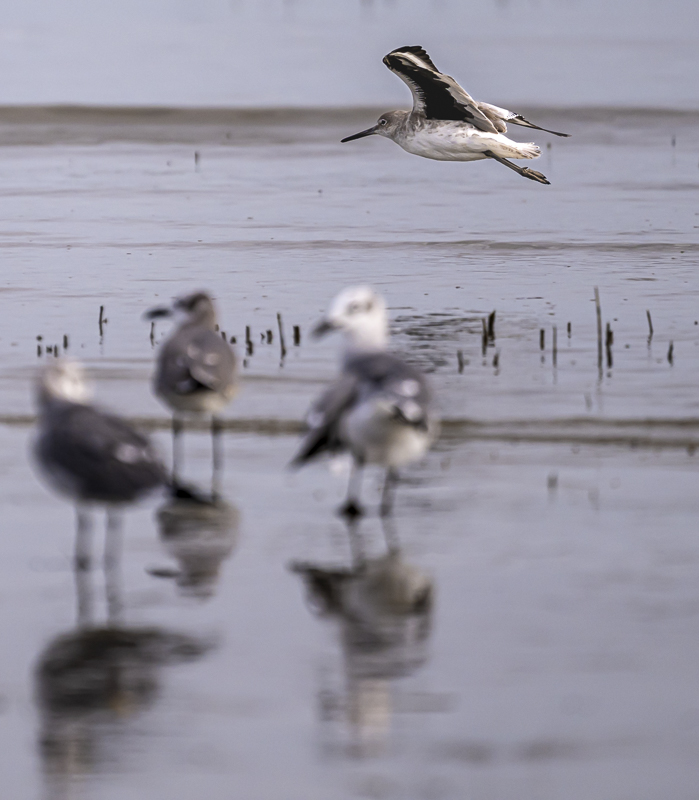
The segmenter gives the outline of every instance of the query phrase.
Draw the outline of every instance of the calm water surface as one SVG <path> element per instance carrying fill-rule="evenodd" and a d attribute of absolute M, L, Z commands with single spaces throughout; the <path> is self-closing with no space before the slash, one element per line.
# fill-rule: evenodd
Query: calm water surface
<path fill-rule="evenodd" d="M 97 114 L 33 111 L 0 112 L 0 252 L 2 256 L 0 487 L 5 513 L 0 624 L 5 650 L 0 688 L 0 764 L 12 797 L 109 799 L 142 798 L 425 798 L 694 798 L 699 777 L 696 684 L 699 546 L 696 542 L 699 336 L 698 217 L 699 149 L 696 114 L 531 110 L 539 122 L 575 134 L 545 149 L 539 166 L 553 186 L 537 186 L 494 164 L 450 165 L 414 159 L 383 139 L 340 146 L 338 139 L 372 123 L 375 108 L 335 112 Z M 148 393 L 153 354 L 143 310 L 185 290 L 210 287 L 221 307 L 221 326 L 243 354 L 246 325 L 252 331 L 242 390 L 227 415 L 246 431 L 227 435 L 226 507 L 208 515 L 167 508 L 159 498 L 128 515 L 120 574 L 109 574 L 107 603 L 96 535 L 96 570 L 74 580 L 72 510 L 37 483 L 28 461 L 32 380 L 38 365 L 37 338 L 88 362 L 100 402 L 151 424 L 164 455 L 170 454 L 165 413 Z M 371 281 L 388 299 L 395 346 L 430 372 L 445 421 L 445 439 L 400 485 L 395 525 L 401 561 L 385 561 L 385 533 L 374 515 L 350 533 L 334 515 L 345 481 L 319 464 L 295 475 L 283 470 L 297 444 L 293 434 L 268 436 L 271 426 L 292 432 L 310 400 L 335 371 L 335 342 L 310 343 L 307 330 L 341 286 Z M 209 441 L 196 431 L 188 438 L 187 475 L 203 484 L 208 480 Z M 615 341 L 598 362 L 594 286 Z M 495 337 L 483 350 L 482 320 L 496 310 Z M 281 360 L 276 313 L 281 313 L 289 354 Z M 380 488 L 372 475 L 365 486 L 372 508 Z M 98 329 L 100 304 L 108 321 Z"/>

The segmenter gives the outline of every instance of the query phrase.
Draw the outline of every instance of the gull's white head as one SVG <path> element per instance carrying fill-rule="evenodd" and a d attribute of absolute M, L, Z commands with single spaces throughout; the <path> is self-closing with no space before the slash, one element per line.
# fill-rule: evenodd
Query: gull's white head
<path fill-rule="evenodd" d="M 388 326 L 385 301 L 368 286 L 346 288 L 333 301 L 326 315 L 312 332 L 317 337 L 334 330 L 341 331 L 344 335 L 349 350 L 381 350 L 386 347 L 388 339 Z"/>
<path fill-rule="evenodd" d="M 86 385 L 84 369 L 80 363 L 73 361 L 60 359 L 52 362 L 45 366 L 40 375 L 37 388 L 38 401 L 41 405 L 56 400 L 82 404 L 90 401 L 91 393 Z"/>

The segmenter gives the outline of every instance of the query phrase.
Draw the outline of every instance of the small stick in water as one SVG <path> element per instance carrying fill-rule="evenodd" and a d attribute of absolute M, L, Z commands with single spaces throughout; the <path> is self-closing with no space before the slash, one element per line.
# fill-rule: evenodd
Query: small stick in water
<path fill-rule="evenodd" d="M 236 344 L 237 342 L 237 340 L 235 336 L 231 336 L 230 340 L 230 344 Z"/>
<path fill-rule="evenodd" d="M 673 341 L 670 341 L 667 355 L 667 359 L 671 366 L 674 362 L 674 358 L 673 354 L 674 350 L 674 345 Z"/>
<path fill-rule="evenodd" d="M 651 313 L 649 309 L 646 312 L 649 328 L 649 333 L 648 342 L 649 346 L 652 340 L 654 331 L 652 322 Z"/>
<path fill-rule="evenodd" d="M 252 355 L 254 350 L 253 345 L 251 338 L 251 333 L 250 326 L 246 326 L 245 330 L 245 334 L 246 354 L 248 355 Z"/>
<path fill-rule="evenodd" d="M 598 369 L 600 372 L 600 378 L 603 365 L 603 353 L 602 330 L 602 323 L 600 299 L 598 287 L 594 287 L 594 293 L 596 310 L 597 324 L 598 354 Z"/>
<path fill-rule="evenodd" d="M 68 335 L 64 333 L 63 340 L 63 348 L 65 352 L 68 348 L 69 344 Z"/>
<path fill-rule="evenodd" d="M 278 311 L 277 318 L 280 340 L 280 350 L 281 356 L 282 362 L 286 356 L 287 352 L 283 330 L 282 315 Z"/>
<path fill-rule="evenodd" d="M 486 318 L 482 318 L 482 353 L 485 357 L 487 350 L 488 342 L 487 325 Z"/>
<path fill-rule="evenodd" d="M 487 333 L 489 341 L 494 342 L 495 340 L 495 332 L 494 328 L 495 324 L 496 312 L 495 310 L 488 316 L 487 327 Z"/>
<path fill-rule="evenodd" d="M 200 154 L 199 151 L 195 151 L 194 154 L 194 159 L 195 171 L 199 171 Z"/>
<path fill-rule="evenodd" d="M 151 321 L 150 334 L 150 340 L 151 346 L 153 349 L 155 342 L 155 321 Z"/>
<path fill-rule="evenodd" d="M 300 346 L 301 342 L 301 333 L 300 326 L 294 324 L 293 329 L 293 340 L 294 346 Z"/>
<path fill-rule="evenodd" d="M 545 347 L 545 329 L 541 328 L 540 331 L 539 338 L 539 342 L 540 350 L 544 351 Z"/>
<path fill-rule="evenodd" d="M 613 366 L 612 347 L 614 338 L 612 329 L 609 322 L 607 322 L 606 327 L 605 345 L 606 349 L 607 368 L 609 369 Z"/>
<path fill-rule="evenodd" d="M 266 332 L 266 340 L 269 345 L 273 342 L 273 331 L 268 329 Z"/>
<path fill-rule="evenodd" d="M 492 366 L 496 369 L 498 368 L 499 364 L 499 358 L 500 352 L 498 349 L 495 354 L 493 358 Z"/>
<path fill-rule="evenodd" d="M 104 324 L 107 320 L 104 317 L 104 306 L 100 304 L 99 313 L 99 317 L 98 322 L 100 339 L 103 337 L 103 328 Z"/>
<path fill-rule="evenodd" d="M 465 364 L 464 360 L 463 351 L 461 350 L 457 350 L 458 373 L 462 375 L 464 368 Z"/>
<path fill-rule="evenodd" d="M 41 357 L 42 355 L 42 347 L 40 343 L 38 343 L 37 346 L 37 357 Z M 41 337 L 36 337 L 39 338 Z"/>
<path fill-rule="evenodd" d="M 567 336 L 570 340 L 572 333 L 572 326 L 571 322 L 568 322 L 567 325 Z"/>
<path fill-rule="evenodd" d="M 225 331 L 221 330 L 220 332 L 223 340 L 224 342 L 227 341 L 227 336 Z"/>
<path fill-rule="evenodd" d="M 552 329 L 552 362 L 554 367 L 558 366 L 557 365 L 557 327 L 554 325 Z"/>
<path fill-rule="evenodd" d="M 53 348 L 53 354 L 55 358 L 57 358 L 59 354 L 59 349 L 57 343 Z"/>

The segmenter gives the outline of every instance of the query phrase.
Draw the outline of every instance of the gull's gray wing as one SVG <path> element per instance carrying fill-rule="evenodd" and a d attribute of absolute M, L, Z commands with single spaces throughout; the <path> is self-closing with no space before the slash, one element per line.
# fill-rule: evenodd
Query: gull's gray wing
<path fill-rule="evenodd" d="M 308 431 L 299 451 L 291 462 L 291 466 L 299 466 L 319 454 L 325 452 L 338 452 L 344 448 L 339 433 L 340 420 L 345 411 L 353 405 L 357 398 L 359 390 L 357 377 L 351 373 L 345 373 L 324 391 L 312 406 L 306 417 Z"/>
<path fill-rule="evenodd" d="M 359 389 L 358 403 L 373 396 L 379 396 L 393 407 L 396 418 L 407 424 L 426 429 L 430 421 L 431 392 L 425 376 L 417 369 L 397 356 L 386 352 L 355 356 L 346 363 L 346 371 L 355 375 Z"/>
<path fill-rule="evenodd" d="M 186 395 L 205 390 L 223 394 L 232 389 L 236 375 L 236 358 L 233 350 L 221 336 L 208 328 L 196 327 L 185 327 L 175 332 L 163 345 L 158 358 L 158 368 L 156 376 L 156 389 L 166 394 Z"/>
<path fill-rule="evenodd" d="M 128 502 L 165 482 L 166 472 L 147 438 L 138 432 L 122 419 L 89 406 L 63 402 L 53 402 L 45 412 L 44 422 L 36 447 L 37 457 L 49 476 L 58 487 L 82 499 L 104 502 Z"/>
<path fill-rule="evenodd" d="M 417 46 L 399 48 L 386 55 L 383 60 L 384 64 L 408 85 L 413 95 L 414 111 L 428 119 L 461 121 L 468 123 L 485 132 L 497 133 L 498 129 L 468 93 L 451 77 L 439 72 L 425 51 Z"/>
<path fill-rule="evenodd" d="M 477 107 L 486 115 L 501 133 L 505 133 L 507 129 L 507 123 L 509 123 L 550 133 L 560 137 L 569 137 L 570 134 L 559 132 L 544 128 L 528 121 L 522 115 L 497 106 L 482 102 L 476 102 Z"/>

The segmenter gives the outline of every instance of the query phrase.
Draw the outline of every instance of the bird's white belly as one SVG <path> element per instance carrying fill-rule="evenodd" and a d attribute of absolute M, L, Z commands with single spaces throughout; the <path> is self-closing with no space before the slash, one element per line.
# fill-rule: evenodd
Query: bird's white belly
<path fill-rule="evenodd" d="M 421 458 L 427 450 L 433 438 L 432 432 L 412 426 L 391 417 L 390 410 L 371 402 L 361 403 L 354 411 L 347 415 L 343 425 L 343 437 L 354 454 L 363 458 L 366 462 L 396 468 Z"/>
<path fill-rule="evenodd" d="M 484 151 L 489 151 L 502 158 L 535 158 L 539 151 L 536 146 L 514 142 L 502 134 L 494 134 L 480 131 L 469 125 L 462 123 L 426 125 L 396 140 L 403 149 L 412 154 L 436 160 L 455 161 L 472 161 L 487 158 Z"/>

